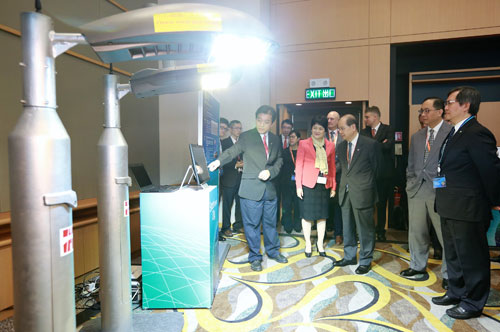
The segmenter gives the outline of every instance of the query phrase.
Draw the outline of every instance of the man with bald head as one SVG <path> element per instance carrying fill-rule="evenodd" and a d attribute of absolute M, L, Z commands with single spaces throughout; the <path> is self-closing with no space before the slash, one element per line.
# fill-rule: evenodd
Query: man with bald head
<path fill-rule="evenodd" d="M 339 163 L 342 170 L 340 183 L 337 187 L 340 205 L 342 210 L 344 242 L 344 258 L 336 262 L 335 266 L 357 265 L 357 252 L 356 229 L 360 240 L 359 265 L 355 271 L 356 274 L 367 274 L 371 268 L 375 241 L 375 229 L 373 217 L 374 205 L 378 199 L 376 183 L 379 173 L 382 155 L 379 144 L 373 139 L 359 135 L 357 119 L 353 115 L 349 114 L 343 116 L 339 122 L 339 130 L 344 141 L 340 143 L 337 151 Z"/>
<path fill-rule="evenodd" d="M 335 244 L 339 245 L 342 244 L 343 231 L 342 222 L 342 216 L 338 195 L 334 195 L 336 197 L 330 198 L 329 205 L 329 217 L 327 220 L 327 231 L 334 231 Z M 337 153 L 338 146 L 343 140 L 339 132 L 338 128 L 338 124 L 340 117 L 339 113 L 335 111 L 330 111 L 327 116 L 328 124 L 328 129 L 326 137 L 329 141 L 335 143 L 336 159 L 336 183 L 339 183 L 341 173 L 338 160 Z"/>

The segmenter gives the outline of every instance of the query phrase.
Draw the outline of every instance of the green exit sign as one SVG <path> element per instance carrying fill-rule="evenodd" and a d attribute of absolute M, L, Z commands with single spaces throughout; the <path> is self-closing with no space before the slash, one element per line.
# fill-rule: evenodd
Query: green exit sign
<path fill-rule="evenodd" d="M 336 97 L 336 88 L 334 87 L 332 88 L 310 88 L 305 90 L 305 99 L 308 100 L 314 100 L 331 99 L 335 99 Z"/>

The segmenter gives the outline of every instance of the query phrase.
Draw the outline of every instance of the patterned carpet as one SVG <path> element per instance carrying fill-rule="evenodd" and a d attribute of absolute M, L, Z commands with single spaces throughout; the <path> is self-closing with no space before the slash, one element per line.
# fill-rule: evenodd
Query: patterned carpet
<path fill-rule="evenodd" d="M 212 309 L 196 309 L 182 310 L 185 321 L 183 331 L 414 331 L 500 331 L 500 264 L 492 262 L 492 288 L 487 307 L 480 318 L 463 321 L 455 320 L 444 314 L 447 307 L 437 306 L 431 303 L 431 297 L 444 294 L 441 284 L 440 261 L 430 259 L 428 268 L 429 276 L 420 280 L 408 280 L 399 276 L 400 271 L 408 267 L 409 253 L 400 245 L 388 243 L 377 243 L 372 269 L 368 274 L 360 276 L 353 273 L 357 266 L 333 267 L 333 262 L 343 257 L 342 246 L 334 246 L 332 241 L 327 247 L 328 258 L 319 257 L 316 251 L 310 259 L 304 256 L 304 239 L 299 236 L 281 235 L 282 252 L 290 261 L 285 265 L 264 258 L 262 272 L 253 272 L 246 260 L 248 251 L 243 234 L 227 240 L 232 246 L 222 270 L 222 275 Z"/>

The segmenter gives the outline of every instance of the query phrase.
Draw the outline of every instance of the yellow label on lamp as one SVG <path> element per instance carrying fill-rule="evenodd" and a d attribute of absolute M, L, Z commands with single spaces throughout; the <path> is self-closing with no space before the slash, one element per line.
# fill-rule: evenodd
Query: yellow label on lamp
<path fill-rule="evenodd" d="M 186 12 L 169 12 L 171 13 L 154 14 L 154 28 L 156 33 L 167 32 L 196 31 L 222 31 L 222 20 L 220 14 L 216 13 Z"/>

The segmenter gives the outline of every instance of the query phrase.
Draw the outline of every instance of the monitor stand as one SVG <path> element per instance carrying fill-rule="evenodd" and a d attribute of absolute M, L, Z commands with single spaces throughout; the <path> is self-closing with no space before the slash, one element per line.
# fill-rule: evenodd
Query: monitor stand
<path fill-rule="evenodd" d="M 190 184 L 194 176 L 194 171 L 192 167 L 192 165 L 189 165 L 186 171 L 180 186 L 178 190 L 180 190 L 186 187 L 189 187 L 189 182 Z M 203 189 L 207 188 L 209 186 L 205 183 L 203 184 L 195 186 Z M 189 173 L 191 173 L 191 174 L 188 181 L 186 183 L 185 181 Z"/>

